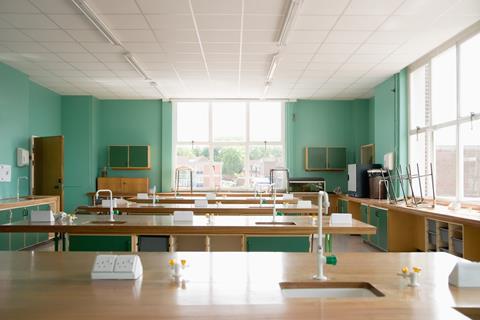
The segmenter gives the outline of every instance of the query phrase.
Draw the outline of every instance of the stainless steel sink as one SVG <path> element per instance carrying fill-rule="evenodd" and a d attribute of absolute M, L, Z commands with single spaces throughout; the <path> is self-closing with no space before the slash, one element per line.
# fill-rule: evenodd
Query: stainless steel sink
<path fill-rule="evenodd" d="M 284 282 L 280 283 L 283 296 L 287 298 L 334 298 L 338 299 L 363 298 L 376 298 L 385 296 L 383 293 L 367 282 L 316 282 L 312 281 L 310 282 Z"/>
<path fill-rule="evenodd" d="M 123 224 L 127 222 L 125 221 L 101 221 L 95 220 L 97 221 L 89 221 L 88 224 Z"/>
<path fill-rule="evenodd" d="M 266 222 L 255 222 L 255 224 L 260 225 L 296 225 L 296 223 L 294 222 L 280 222 L 272 221 L 268 221 Z"/>

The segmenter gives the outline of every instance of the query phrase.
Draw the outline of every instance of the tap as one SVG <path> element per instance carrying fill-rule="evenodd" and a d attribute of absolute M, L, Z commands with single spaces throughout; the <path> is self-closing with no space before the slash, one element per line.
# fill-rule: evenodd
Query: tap
<path fill-rule="evenodd" d="M 277 191 L 274 183 L 271 184 L 271 185 L 273 200 L 273 213 L 272 211 L 273 217 L 273 221 L 275 221 L 276 213 L 276 191 Z"/>
<path fill-rule="evenodd" d="M 19 200 L 20 196 L 20 182 L 21 180 L 25 180 L 28 181 L 28 177 L 24 176 L 19 176 L 17 179 L 17 190 L 16 197 L 17 201 Z"/>
<path fill-rule="evenodd" d="M 156 199 L 156 185 L 154 185 L 152 191 L 153 189 L 153 197 L 152 204 L 155 205 Z"/>
<path fill-rule="evenodd" d="M 337 261 L 336 257 L 332 255 L 327 257 L 324 256 L 324 252 L 323 243 L 324 239 L 323 230 L 323 211 L 327 212 L 330 205 L 329 200 L 328 193 L 324 191 L 319 191 L 318 196 L 318 236 L 317 259 L 317 274 L 312 277 L 317 280 L 324 281 L 328 278 L 324 275 L 323 264 L 330 264 L 335 265 Z"/>
<path fill-rule="evenodd" d="M 113 214 L 113 194 L 111 190 L 107 189 L 99 189 L 101 190 L 97 190 L 96 194 L 95 192 L 95 197 L 98 201 L 100 191 L 101 192 L 108 192 L 110 197 L 110 208 L 109 212 L 110 216 L 110 221 L 114 221 Z"/>

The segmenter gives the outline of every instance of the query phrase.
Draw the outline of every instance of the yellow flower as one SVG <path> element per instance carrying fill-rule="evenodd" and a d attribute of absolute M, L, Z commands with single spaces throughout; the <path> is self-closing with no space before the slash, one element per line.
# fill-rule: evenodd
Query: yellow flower
<path fill-rule="evenodd" d="M 422 271 L 422 269 L 418 267 L 413 267 L 413 271 L 416 273 L 418 273 Z"/>
<path fill-rule="evenodd" d="M 182 258 L 181 263 L 184 268 L 187 262 L 185 259 L 183 259 Z"/>
<path fill-rule="evenodd" d="M 169 264 L 172 268 L 175 264 L 175 259 L 170 259 L 169 262 Z"/>
<path fill-rule="evenodd" d="M 402 273 L 407 274 L 409 271 L 408 266 L 407 268 L 406 266 L 402 268 Z"/>

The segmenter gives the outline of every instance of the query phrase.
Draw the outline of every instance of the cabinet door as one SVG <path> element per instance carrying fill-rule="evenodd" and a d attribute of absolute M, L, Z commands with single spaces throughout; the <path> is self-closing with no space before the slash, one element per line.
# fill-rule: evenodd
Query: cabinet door
<path fill-rule="evenodd" d="M 131 236 L 118 236 L 96 235 L 71 235 L 69 243 L 70 247 L 69 246 L 70 251 L 109 251 L 128 252 L 132 251 L 131 244 Z"/>
<path fill-rule="evenodd" d="M 329 147 L 327 151 L 327 168 L 329 169 L 333 169 L 344 170 L 346 167 L 346 149 L 342 147 Z"/>
<path fill-rule="evenodd" d="M 129 153 L 129 167 L 132 168 L 150 168 L 150 150 L 149 146 L 130 146 Z"/>
<path fill-rule="evenodd" d="M 369 223 L 368 216 L 368 206 L 364 205 L 361 205 L 360 209 L 360 213 L 361 221 L 368 224 Z M 369 235 L 361 235 L 361 236 L 363 240 L 368 241 L 369 239 Z"/>
<path fill-rule="evenodd" d="M 324 147 L 307 147 L 306 149 L 305 170 L 308 171 L 322 170 L 327 168 L 327 149 Z"/>
<path fill-rule="evenodd" d="M 19 250 L 25 247 L 25 234 L 23 233 L 11 233 L 11 243 L 10 250 Z M 12 215 L 12 222 L 16 222 L 24 220 L 24 214 L 25 216 L 24 208 L 20 208 L 12 210 L 13 214 Z"/>
<path fill-rule="evenodd" d="M 253 236 L 251 237 L 247 237 L 246 241 L 247 251 L 256 252 L 310 252 L 310 238 L 307 236 L 299 236 L 295 237 L 291 236 L 275 236 L 257 237 Z"/>
<path fill-rule="evenodd" d="M 145 193 L 149 191 L 149 179 L 147 178 L 122 178 L 122 192 L 125 194 L 130 194 Z"/>
<path fill-rule="evenodd" d="M 379 209 L 376 210 L 377 213 L 378 221 L 378 231 L 377 229 L 378 237 L 378 243 L 377 245 L 382 249 L 386 251 L 388 250 L 388 215 L 387 210 Z"/>
<path fill-rule="evenodd" d="M 369 217 L 370 221 L 369 219 L 370 224 L 376 227 L 377 228 L 376 233 L 377 234 L 371 235 L 370 236 L 370 242 L 375 245 L 378 245 L 379 230 L 378 229 L 378 218 L 376 210 L 378 210 L 376 208 L 372 207 L 370 207 Z"/>
<path fill-rule="evenodd" d="M 110 189 L 114 194 L 118 194 L 123 192 L 122 178 L 112 177 L 99 177 L 97 180 L 97 189 Z"/>
<path fill-rule="evenodd" d="M 109 149 L 109 166 L 112 168 L 125 168 L 129 166 L 129 147 L 127 146 L 110 146 Z"/>
<path fill-rule="evenodd" d="M 0 233 L 0 250 L 9 250 L 10 248 L 10 240 L 9 242 L 10 234 L 8 233 Z M 10 222 L 10 214 L 9 210 L 4 210 L 6 211 L 0 211 L 0 224 L 6 224 Z"/>
<path fill-rule="evenodd" d="M 348 213 L 348 201 L 340 199 L 338 201 L 338 213 Z"/>

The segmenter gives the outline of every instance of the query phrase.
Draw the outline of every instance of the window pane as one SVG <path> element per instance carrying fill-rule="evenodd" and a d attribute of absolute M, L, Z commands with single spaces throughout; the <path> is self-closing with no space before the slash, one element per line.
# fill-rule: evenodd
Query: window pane
<path fill-rule="evenodd" d="M 425 106 L 426 102 L 425 81 L 426 81 L 425 76 L 425 66 L 423 66 L 414 71 L 410 75 L 410 128 L 414 130 L 417 126 L 420 127 L 425 127 Z"/>
<path fill-rule="evenodd" d="M 465 42 L 460 47 L 460 97 L 461 115 L 464 116 L 470 115 L 470 112 L 480 113 L 480 97 L 479 82 L 478 78 L 480 73 L 480 34 L 479 34 Z"/>
<path fill-rule="evenodd" d="M 418 134 L 410 135 L 409 144 L 409 162 L 413 175 L 417 175 L 417 164 L 421 175 L 425 174 L 430 172 L 430 167 L 426 168 L 427 163 L 426 144 L 426 133 L 420 133 Z M 421 181 L 422 192 L 423 196 L 432 194 L 428 188 L 428 181 L 424 178 L 422 178 Z M 414 180 L 413 187 L 415 196 L 420 196 L 420 188 L 418 180 Z"/>
<path fill-rule="evenodd" d="M 281 117 L 282 115 L 281 102 L 252 102 L 250 105 L 250 141 L 258 141 L 281 142 L 281 134 L 282 122 Z"/>
<path fill-rule="evenodd" d="M 191 168 L 193 171 L 193 188 L 214 188 L 212 163 L 209 159 L 209 150 L 208 146 L 195 145 L 193 149 L 191 146 L 177 146 L 176 155 L 176 167 L 185 166 Z M 180 186 L 187 187 L 181 180 L 187 180 L 187 177 L 182 177 L 185 179 L 180 179 L 181 181 Z"/>
<path fill-rule="evenodd" d="M 199 141 L 206 142 L 209 138 L 209 126 L 208 103 L 198 102 L 179 102 L 177 105 L 177 141 Z"/>
<path fill-rule="evenodd" d="M 435 148 L 435 167 L 436 172 L 435 176 L 436 190 L 436 195 L 454 197 L 456 192 L 456 127 L 452 126 L 436 130 L 434 134 Z"/>
<path fill-rule="evenodd" d="M 480 198 L 480 121 L 478 120 L 472 123 L 469 122 L 461 125 L 461 141 L 463 145 L 464 183 L 463 181 L 464 197 L 476 198 Z"/>
<path fill-rule="evenodd" d="M 436 57 L 432 59 L 432 66 L 431 70 L 432 76 L 432 120 L 433 124 L 437 124 L 456 119 L 456 51 L 454 46 Z"/>
<path fill-rule="evenodd" d="M 220 170 L 222 179 L 221 180 L 221 188 L 225 189 L 246 188 L 248 185 L 244 167 L 245 163 L 245 147 L 228 146 L 222 147 L 214 147 L 214 161 L 220 167 L 216 170 Z"/>
<path fill-rule="evenodd" d="M 254 188 L 255 184 L 262 183 L 269 183 L 270 170 L 274 168 L 283 167 L 283 150 L 282 146 L 267 146 L 265 149 L 265 145 L 255 145 L 250 147 L 249 156 L 250 161 L 249 165 L 251 181 L 250 182 L 250 187 Z"/>
<path fill-rule="evenodd" d="M 213 118 L 213 133 L 214 141 L 245 141 L 246 133 L 246 104 L 242 102 L 220 102 L 212 104 Z"/>

